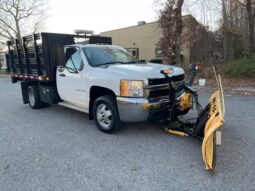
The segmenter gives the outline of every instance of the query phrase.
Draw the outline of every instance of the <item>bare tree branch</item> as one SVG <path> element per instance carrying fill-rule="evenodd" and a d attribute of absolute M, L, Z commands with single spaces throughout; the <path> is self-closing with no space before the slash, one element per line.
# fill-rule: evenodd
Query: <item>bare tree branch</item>
<path fill-rule="evenodd" d="M 0 37 L 12 39 L 15 38 L 21 38 L 21 36 L 29 32 L 29 33 L 33 32 L 38 31 L 43 23 L 42 21 L 46 18 L 46 16 L 47 0 L 0 0 Z"/>
<path fill-rule="evenodd" d="M 0 36 L 4 37 L 5 38 L 11 38 L 9 37 L 14 38 L 14 36 L 5 28 L 1 26 L 0 25 L 0 29 L 3 31 L 0 32 Z M 6 36 L 6 34 L 7 34 L 7 35 Z"/>
<path fill-rule="evenodd" d="M 7 31 L 7 29 L 10 30 L 12 32 L 16 33 L 16 31 L 14 27 L 11 27 L 13 26 L 5 21 L 6 20 L 0 19 L 0 26 L 6 28 Z"/>
<path fill-rule="evenodd" d="M 255 53 L 255 23 L 254 25 L 255 19 L 255 0 L 222 0 L 224 6 L 225 4 L 225 14 L 223 14 L 223 18 L 224 22 L 223 25 L 223 29 L 225 29 L 224 36 L 224 38 L 228 40 L 229 41 L 235 41 L 232 39 L 237 37 L 233 37 L 234 33 L 239 34 L 239 38 L 242 38 L 244 48 L 243 48 L 245 53 L 246 52 L 246 48 L 250 53 Z M 229 47 L 233 47 L 232 43 Z M 230 37 L 232 34 L 232 38 Z"/>

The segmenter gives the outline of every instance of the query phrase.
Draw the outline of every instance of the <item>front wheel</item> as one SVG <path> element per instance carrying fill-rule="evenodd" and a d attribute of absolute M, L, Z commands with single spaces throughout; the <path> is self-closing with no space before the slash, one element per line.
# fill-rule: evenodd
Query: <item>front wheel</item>
<path fill-rule="evenodd" d="M 93 114 L 95 123 L 99 130 L 104 132 L 107 133 L 112 133 L 118 131 L 121 127 L 121 122 L 119 118 L 116 101 L 112 96 L 103 96 L 96 99 L 93 106 Z"/>

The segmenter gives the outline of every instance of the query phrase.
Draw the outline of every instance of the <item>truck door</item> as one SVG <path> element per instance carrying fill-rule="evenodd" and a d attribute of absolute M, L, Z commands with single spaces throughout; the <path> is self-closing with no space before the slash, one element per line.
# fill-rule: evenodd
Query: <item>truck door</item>
<path fill-rule="evenodd" d="M 60 96 L 62 100 L 67 101 L 80 106 L 87 107 L 86 102 L 86 81 L 83 69 L 84 69 L 84 64 L 81 53 L 79 49 L 80 48 L 73 47 L 69 47 L 65 49 L 65 57 L 64 66 L 62 67 L 58 67 L 57 72 L 57 87 L 59 95 Z"/>

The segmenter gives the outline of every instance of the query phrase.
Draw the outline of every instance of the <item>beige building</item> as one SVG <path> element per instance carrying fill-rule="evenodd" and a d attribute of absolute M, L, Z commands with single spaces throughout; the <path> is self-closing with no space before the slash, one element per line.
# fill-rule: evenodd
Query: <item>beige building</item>
<path fill-rule="evenodd" d="M 141 60 L 152 61 L 150 60 L 159 61 L 162 59 L 160 50 L 158 47 L 158 42 L 162 35 L 161 29 L 158 22 L 144 23 L 146 22 L 142 21 L 135 26 L 103 32 L 99 35 L 105 36 L 112 37 L 112 41 L 114 45 L 121 46 L 129 51 L 135 56 Z M 190 50 L 187 45 L 182 48 L 182 64 L 189 64 Z M 191 15 L 183 16 L 184 26 L 186 22 L 190 19 L 195 19 Z M 184 32 L 188 30 L 188 29 L 184 27 Z"/>
<path fill-rule="evenodd" d="M 103 32 L 99 35 L 112 37 L 112 41 L 114 45 L 118 45 L 123 47 L 129 50 L 134 55 L 138 54 L 136 55 L 140 59 L 144 59 L 148 61 L 155 58 L 156 49 L 158 41 L 162 34 L 161 35 L 161 30 L 159 26 L 158 27 L 158 22 L 147 23 L 147 24 L 143 22 L 139 22 L 138 25 L 120 29 L 104 32 Z"/>

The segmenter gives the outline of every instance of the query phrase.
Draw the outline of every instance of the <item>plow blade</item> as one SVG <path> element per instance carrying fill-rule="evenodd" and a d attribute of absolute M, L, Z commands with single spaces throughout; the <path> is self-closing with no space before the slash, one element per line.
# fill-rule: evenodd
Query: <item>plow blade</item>
<path fill-rule="evenodd" d="M 205 126 L 204 132 L 204 136 L 202 144 L 202 157 L 205 165 L 205 169 L 208 170 L 212 170 L 214 169 L 216 146 L 215 148 L 216 142 L 216 131 L 224 124 L 224 120 L 225 108 L 223 90 L 220 76 L 217 76 L 215 72 L 215 74 L 216 78 L 219 89 L 210 97 L 209 104 L 209 114 L 208 119 Z"/>

